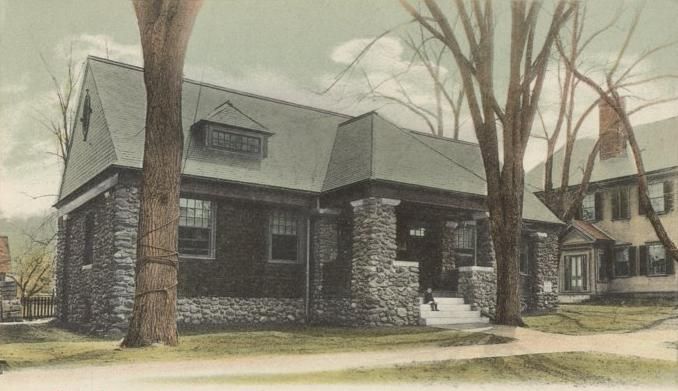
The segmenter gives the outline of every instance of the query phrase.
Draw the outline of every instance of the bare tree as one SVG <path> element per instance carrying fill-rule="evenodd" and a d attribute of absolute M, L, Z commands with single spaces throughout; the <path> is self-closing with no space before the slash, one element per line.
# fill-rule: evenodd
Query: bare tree
<path fill-rule="evenodd" d="M 53 283 L 53 251 L 44 245 L 32 247 L 30 250 L 12 260 L 13 264 L 13 271 L 7 276 L 11 279 L 15 281 L 21 298 L 30 298 L 40 293 L 48 292 Z"/>
<path fill-rule="evenodd" d="M 490 217 L 490 228 L 496 254 L 497 268 L 497 296 L 496 323 L 510 325 L 521 325 L 518 261 L 521 235 L 524 186 L 523 158 L 536 114 L 551 51 L 559 32 L 574 10 L 570 2 L 560 1 L 555 5 L 541 43 L 536 42 L 540 5 L 539 1 L 514 1 L 510 3 L 511 39 L 508 69 L 508 86 L 504 106 L 500 105 L 494 82 L 494 3 L 490 0 L 475 0 L 470 2 L 470 10 L 463 0 L 455 0 L 454 6 L 462 27 L 462 32 L 456 31 L 445 13 L 434 0 L 424 0 L 428 15 L 423 14 L 406 0 L 401 0 L 402 5 L 430 34 L 448 47 L 454 58 L 462 80 L 467 104 L 482 155 L 487 183 L 487 204 Z M 462 40 L 465 36 L 466 48 L 462 47 Z M 500 155 L 500 136 L 503 150 Z"/>
<path fill-rule="evenodd" d="M 45 129 L 53 136 L 56 143 L 56 151 L 51 153 L 57 156 L 64 167 L 68 157 L 68 150 L 72 133 L 72 129 L 75 98 L 77 88 L 83 66 L 77 67 L 73 60 L 72 45 L 67 59 L 66 68 L 66 77 L 61 81 L 50 68 L 43 55 L 39 54 L 42 62 L 52 81 L 54 90 L 54 94 L 57 99 L 58 107 L 58 114 L 55 120 L 54 116 L 47 115 L 44 110 L 37 110 L 41 117 L 39 120 Z"/>
<path fill-rule="evenodd" d="M 408 34 L 402 39 L 406 46 L 413 52 L 407 68 L 377 83 L 373 82 L 365 72 L 364 77 L 369 91 L 361 100 L 367 97 L 374 99 L 396 104 L 408 110 L 424 121 L 431 133 L 440 136 L 445 136 L 445 129 L 451 129 L 453 138 L 459 139 L 461 123 L 461 113 L 464 96 L 463 88 L 459 85 L 454 74 L 449 74 L 444 66 L 445 57 L 449 52 L 446 46 L 425 35 L 424 29 L 420 27 L 418 37 Z M 411 93 L 403 82 L 402 78 L 406 77 L 415 65 L 423 66 L 432 84 L 434 103 L 433 107 L 417 102 L 411 97 Z M 392 84 L 396 85 L 396 91 L 382 92 L 381 87 Z M 448 116 L 452 125 L 446 125 Z"/>
<path fill-rule="evenodd" d="M 651 55 L 674 45 L 677 42 L 671 42 L 645 51 L 626 68 L 622 68 L 622 62 L 640 20 L 641 10 L 638 10 L 634 16 L 633 20 L 615 60 L 604 72 L 603 81 L 597 81 L 583 73 L 576 62 L 569 60 L 564 54 L 566 49 L 561 41 L 557 40 L 557 48 L 565 60 L 566 65 L 575 77 L 590 87 L 598 95 L 599 99 L 611 107 L 617 115 L 619 123 L 618 125 L 625 134 L 630 145 L 637 171 L 637 176 L 639 188 L 640 202 L 659 240 L 671 255 L 672 259 L 678 259 L 678 251 L 675 244 L 669 236 L 651 203 L 648 193 L 648 184 L 641 150 L 637 142 L 634 130 L 629 118 L 633 114 L 653 105 L 678 100 L 678 97 L 671 97 L 657 100 L 643 104 L 628 111 L 624 102 L 624 97 L 620 95 L 620 91 L 653 81 L 678 78 L 677 74 L 665 74 L 653 76 L 644 76 L 638 80 L 638 75 L 633 74 L 634 69 Z"/>
<path fill-rule="evenodd" d="M 176 323 L 176 310 L 178 253 L 177 249 L 180 187 L 183 146 L 183 134 L 181 113 L 183 73 L 184 60 L 193 25 L 203 0 L 133 0 L 139 28 L 144 61 L 144 77 L 147 99 L 144 151 L 137 246 L 136 282 L 134 304 L 128 332 L 122 344 L 127 347 L 147 346 L 156 342 L 175 346 L 178 342 Z"/>

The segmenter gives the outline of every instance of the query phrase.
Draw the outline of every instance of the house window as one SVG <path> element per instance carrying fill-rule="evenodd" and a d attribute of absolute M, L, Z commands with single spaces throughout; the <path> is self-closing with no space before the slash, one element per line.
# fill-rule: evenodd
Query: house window
<path fill-rule="evenodd" d="M 611 194 L 612 208 L 612 219 L 630 219 L 629 208 L 629 187 L 620 187 L 613 190 Z"/>
<path fill-rule="evenodd" d="M 582 202 L 582 219 L 588 221 L 592 221 L 596 220 L 596 193 L 590 193 L 592 194 L 587 194 L 584 198 Z"/>
<path fill-rule="evenodd" d="M 465 223 L 461 223 L 454 232 L 453 241 L 452 240 L 453 247 L 457 256 L 457 260 L 458 266 L 470 266 L 475 264 L 476 233 L 476 228 L 475 224 Z"/>
<path fill-rule="evenodd" d="M 529 272 L 530 247 L 529 241 L 523 239 L 521 244 L 520 261 L 519 270 L 521 274 L 528 274 Z"/>
<path fill-rule="evenodd" d="M 651 204 L 653 208 L 656 213 L 665 213 L 665 203 L 664 182 L 659 183 L 655 183 L 648 185 L 648 193 Z"/>
<path fill-rule="evenodd" d="M 211 130 L 211 146 L 217 148 L 227 150 L 227 151 L 238 152 L 257 155 L 261 153 L 261 138 L 237 133 L 214 129 Z"/>
<path fill-rule="evenodd" d="M 582 291 L 588 291 L 587 276 L 588 264 L 586 255 L 582 254 L 580 255 L 569 255 L 564 257 L 565 265 L 565 291 L 577 292 Z"/>
<path fill-rule="evenodd" d="M 94 253 L 94 244 L 95 222 L 95 217 L 93 213 L 88 213 L 85 218 L 84 237 L 84 251 L 82 265 L 90 265 L 93 263 Z"/>
<path fill-rule="evenodd" d="M 597 266 L 597 275 L 598 281 L 606 281 L 608 272 L 607 271 L 606 259 L 607 255 L 607 251 L 603 248 L 599 248 L 597 251 L 597 256 L 596 260 Z"/>
<path fill-rule="evenodd" d="M 211 201 L 197 199 L 181 198 L 180 203 L 179 236 L 179 251 L 180 255 L 188 256 L 207 257 L 213 257 L 214 253 L 214 223 L 214 215 Z"/>
<path fill-rule="evenodd" d="M 663 275 L 667 274 L 667 261 L 666 252 L 664 246 L 660 244 L 653 244 L 647 246 L 647 261 L 648 275 Z"/>
<path fill-rule="evenodd" d="M 627 247 L 615 249 L 614 272 L 615 277 L 626 277 L 630 275 L 630 261 L 629 252 L 631 248 Z"/>
<path fill-rule="evenodd" d="M 423 238 L 426 234 L 426 228 L 422 226 L 417 226 L 409 229 L 409 235 L 412 237 Z"/>
<path fill-rule="evenodd" d="M 297 214 L 289 210 L 273 210 L 270 217 L 270 238 L 271 252 L 270 259 L 276 261 L 285 261 L 294 262 L 298 261 L 298 218 Z"/>

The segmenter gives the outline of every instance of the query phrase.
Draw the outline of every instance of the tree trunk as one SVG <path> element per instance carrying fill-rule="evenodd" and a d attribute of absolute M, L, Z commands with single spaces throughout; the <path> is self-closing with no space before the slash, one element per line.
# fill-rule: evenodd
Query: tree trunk
<path fill-rule="evenodd" d="M 202 0 L 187 1 L 175 0 L 133 0 L 138 21 L 144 60 L 144 79 L 147 97 L 144 153 L 137 246 L 136 280 L 134 306 L 127 335 L 122 344 L 128 347 L 146 346 L 155 343 L 174 345 L 178 343 L 176 324 L 176 310 L 178 254 L 177 250 L 180 185 L 183 147 L 183 135 L 181 113 L 183 66 L 187 45 L 191 30 Z"/>

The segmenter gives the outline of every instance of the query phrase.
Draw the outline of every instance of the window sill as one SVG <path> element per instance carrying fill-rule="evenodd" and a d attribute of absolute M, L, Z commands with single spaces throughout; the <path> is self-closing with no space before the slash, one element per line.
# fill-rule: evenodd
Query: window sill
<path fill-rule="evenodd" d="M 213 256 L 207 256 L 183 255 L 179 255 L 178 258 L 182 261 L 214 261 L 216 258 Z"/>
<path fill-rule="evenodd" d="M 86 264 L 88 265 L 83 265 L 81 266 L 81 270 L 91 270 L 92 268 L 92 264 Z"/>
<path fill-rule="evenodd" d="M 663 273 L 665 274 L 648 274 L 647 277 L 665 277 L 669 275 L 668 273 Z"/>
<path fill-rule="evenodd" d="M 270 259 L 269 258 L 268 263 L 277 264 L 286 264 L 293 265 L 300 264 L 302 263 L 296 260 L 280 260 Z"/>
<path fill-rule="evenodd" d="M 580 291 L 564 291 L 560 292 L 560 294 L 573 295 L 585 294 L 589 294 L 592 292 L 589 290 L 582 290 Z"/>

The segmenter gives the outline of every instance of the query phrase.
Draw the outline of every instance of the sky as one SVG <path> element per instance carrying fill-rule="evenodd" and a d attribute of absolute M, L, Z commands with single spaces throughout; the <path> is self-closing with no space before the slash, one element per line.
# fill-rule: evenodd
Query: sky
<path fill-rule="evenodd" d="M 186 77 L 237 89 L 356 115 L 373 109 L 400 125 L 423 131 L 429 130 L 420 118 L 399 106 L 380 99 L 367 97 L 367 79 L 376 84 L 406 70 L 400 84 L 386 82 L 380 87 L 383 94 L 398 94 L 403 87 L 413 101 L 425 107 L 433 105 L 432 84 L 423 66 L 409 64 L 411 53 L 404 43 L 409 17 L 396 1 L 386 0 L 205 0 L 194 27 L 185 62 Z M 61 169 L 58 159 L 51 154 L 55 147 L 54 141 L 39 120 L 57 114 L 54 88 L 47 69 L 62 80 L 70 52 L 78 65 L 90 54 L 142 66 L 137 24 L 130 0 L 69 0 L 49 1 L 27 0 L 0 0 L 0 216 L 11 217 L 45 213 L 55 201 Z M 622 63 L 629 64 L 646 49 L 678 39 L 678 0 L 653 0 L 646 3 L 641 21 Z M 593 70 L 606 64 L 613 58 L 628 27 L 632 11 L 640 5 L 640 1 L 591 0 L 586 2 L 591 29 L 598 28 L 621 7 L 624 13 L 612 29 L 591 45 L 585 59 Z M 651 57 L 638 68 L 639 75 L 655 75 L 671 72 L 678 63 L 678 50 L 672 47 Z M 507 11 L 498 5 L 496 77 L 501 90 L 508 46 Z M 676 85 L 670 80 L 659 80 L 628 92 L 639 105 L 645 100 L 677 95 Z M 558 78 L 552 75 L 545 84 L 542 109 L 547 126 L 553 122 L 557 108 Z M 328 93 L 319 95 L 373 38 L 398 26 L 397 30 L 377 42 L 363 59 Z M 678 115 L 678 106 L 674 103 L 654 107 L 638 114 L 632 121 L 642 123 Z M 535 138 L 530 144 L 525 162 L 527 168 L 535 166 L 544 156 L 544 143 Z M 581 134 L 590 137 L 597 132 L 597 118 L 593 114 Z M 473 130 L 466 119 L 461 138 L 474 141 Z M 442 71 L 455 81 L 454 65 L 450 61 Z M 593 93 L 582 91 L 581 107 L 593 98 Z M 543 15 L 548 16 L 548 0 Z"/>

